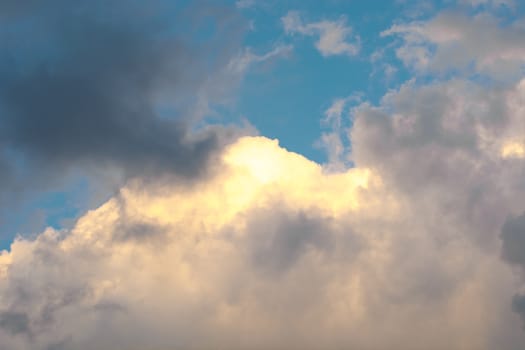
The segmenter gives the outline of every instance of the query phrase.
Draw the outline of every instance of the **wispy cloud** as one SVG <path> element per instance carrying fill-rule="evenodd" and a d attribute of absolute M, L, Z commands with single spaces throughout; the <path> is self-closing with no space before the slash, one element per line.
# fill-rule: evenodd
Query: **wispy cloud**
<path fill-rule="evenodd" d="M 227 67 L 227 69 L 234 73 L 239 74 L 243 73 L 252 65 L 260 63 L 265 62 L 281 57 L 287 57 L 292 53 L 293 49 L 293 45 L 277 45 L 271 50 L 265 53 L 259 54 L 254 53 L 251 48 L 246 48 L 240 53 L 235 57 L 231 59 Z"/>
<path fill-rule="evenodd" d="M 350 149 L 348 143 L 348 134 L 350 131 L 350 105 L 357 105 L 361 100 L 361 95 L 356 94 L 343 98 L 337 98 L 333 100 L 331 105 L 324 111 L 324 116 L 321 120 L 321 125 L 328 129 L 321 134 L 321 138 L 317 141 L 316 145 L 326 150 L 328 158 L 328 162 L 324 167 L 329 171 L 341 172 L 350 167 Z"/>
<path fill-rule="evenodd" d="M 353 56 L 357 55 L 360 49 L 360 40 L 358 36 L 354 34 L 351 27 L 346 24 L 346 19 L 343 17 L 335 21 L 326 20 L 315 22 L 305 22 L 297 11 L 290 11 L 287 15 L 281 18 L 284 28 L 286 33 L 291 35 L 295 34 L 299 34 L 307 36 L 314 36 L 318 38 L 315 45 L 318 50 L 323 56 L 344 55 Z"/>

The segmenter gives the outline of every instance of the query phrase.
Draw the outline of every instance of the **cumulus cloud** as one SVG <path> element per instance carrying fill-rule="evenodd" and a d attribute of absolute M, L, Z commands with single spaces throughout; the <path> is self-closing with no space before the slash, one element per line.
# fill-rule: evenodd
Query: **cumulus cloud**
<path fill-rule="evenodd" d="M 343 55 L 354 56 L 359 52 L 360 46 L 359 37 L 352 33 L 352 28 L 346 24 L 346 19 L 343 17 L 335 21 L 324 20 L 316 22 L 311 22 L 305 23 L 298 12 L 294 11 L 289 11 L 287 15 L 281 18 L 284 28 L 286 33 L 291 35 L 298 34 L 319 37 L 315 44 L 319 52 L 324 56 Z"/>
<path fill-rule="evenodd" d="M 364 104 L 357 109 L 351 135 L 354 161 L 358 164 L 374 169 L 411 204 L 411 212 L 418 213 L 424 224 L 423 232 L 446 245 L 462 237 L 486 252 L 487 256 L 498 256 L 502 239 L 502 254 L 505 261 L 519 264 L 521 260 L 519 244 L 520 240 L 520 219 L 508 219 L 509 215 L 523 211 L 523 200 L 525 193 L 523 178 L 525 163 L 522 157 L 515 154 L 511 158 L 505 151 L 514 140 L 523 138 L 524 124 L 522 113 L 525 91 L 524 80 L 507 89 L 481 87 L 471 82 L 454 80 L 446 82 L 437 82 L 422 86 L 410 81 L 398 90 L 386 95 L 379 106 Z M 514 310 L 523 313 L 519 295 L 513 298 Z M 516 292 L 519 288 L 510 284 L 506 293 Z"/>
<path fill-rule="evenodd" d="M 81 218 L 71 232 L 46 231 L 34 241 L 17 240 L 9 253 L 3 252 L 0 288 L 6 299 L 1 299 L 0 337 L 10 349 L 45 349 L 52 344 L 59 343 L 70 349 L 99 348 L 187 347 L 206 348 L 221 346 L 236 348 L 254 348 L 308 345 L 307 341 L 282 332 L 298 312 L 313 313 L 295 328 L 298 333 L 305 326 L 315 328 L 314 318 L 323 316 L 317 301 L 331 299 L 325 296 L 331 277 L 343 272 L 334 271 L 325 275 L 336 260 L 344 264 L 357 260 L 363 243 L 359 233 L 353 231 L 351 221 L 341 216 L 359 208 L 359 192 L 373 180 L 368 172 L 361 170 L 325 177 L 320 166 L 278 147 L 277 143 L 263 138 L 243 138 L 222 155 L 226 166 L 221 174 L 194 190 L 176 184 L 152 185 L 146 191 L 143 183 L 137 182 L 122 190 L 119 196 Z M 347 194 L 337 202 L 330 199 L 344 187 Z M 316 196 L 307 194 L 305 188 L 319 186 Z M 303 289 L 317 278 L 318 283 Z M 123 240 L 122 229 L 129 234 Z"/>
<path fill-rule="evenodd" d="M 525 34 L 522 26 L 517 22 L 502 24 L 500 19 L 484 12 L 471 17 L 453 12 L 443 12 L 427 21 L 417 21 L 404 24 L 396 24 L 381 34 L 383 36 L 399 36 L 404 42 L 397 48 L 396 53 L 406 66 L 413 69 L 419 73 L 432 73 L 465 72 L 469 74 L 482 74 L 496 79 L 513 80 L 523 75 L 525 56 Z"/>
<path fill-rule="evenodd" d="M 322 166 L 280 147 L 277 142 L 261 137 L 243 137 L 221 152 L 221 170 L 192 188 L 170 181 L 144 182 L 136 178 L 105 204 L 85 214 L 70 231 L 47 230 L 33 240 L 19 238 L 0 258 L 0 337 L 8 349 L 48 349 L 54 345 L 69 349 L 158 348 L 309 349 L 350 347 L 376 349 L 463 349 L 519 349 L 525 337 L 509 305 L 519 312 L 522 304 L 515 290 L 519 281 L 499 255 L 499 232 L 509 213 L 520 208 L 525 189 L 522 179 L 525 165 L 521 158 L 503 158 L 499 149 L 522 122 L 515 102 L 524 97 L 523 82 L 506 90 L 476 89 L 467 82 L 451 82 L 419 87 L 408 84 L 386 96 L 378 107 L 363 103 L 356 108 L 353 134 L 355 167 L 342 172 L 326 173 Z M 464 143 L 454 136 L 461 134 L 468 136 Z"/>
<path fill-rule="evenodd" d="M 478 228 L 468 234 L 488 244 L 497 244 L 497 231 L 508 213 L 521 210 L 520 196 L 523 190 L 523 184 L 518 174 L 523 170 L 523 158 L 502 158 L 501 150 L 505 148 L 508 142 L 523 133 L 522 107 L 525 83 L 521 82 L 509 90 L 485 89 L 470 82 L 456 80 L 443 83 L 434 83 L 424 86 L 409 82 L 395 92 L 386 95 L 380 106 L 363 105 L 357 110 L 351 136 L 354 152 L 352 156 L 356 163 L 376 167 L 400 190 L 409 194 L 414 201 L 419 195 L 419 205 L 430 205 L 433 212 L 444 210 L 456 220 L 471 220 Z M 456 196 L 457 191 L 462 192 L 465 196 Z"/>

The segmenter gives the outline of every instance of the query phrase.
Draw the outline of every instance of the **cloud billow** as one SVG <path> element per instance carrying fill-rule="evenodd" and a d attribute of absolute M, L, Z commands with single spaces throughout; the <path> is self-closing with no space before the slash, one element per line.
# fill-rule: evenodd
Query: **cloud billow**
<path fill-rule="evenodd" d="M 283 348 L 330 349 L 349 347 L 379 349 L 401 348 L 417 350 L 425 343 L 428 349 L 488 348 L 509 331 L 515 338 L 502 348 L 516 349 L 520 342 L 509 308 L 514 293 L 512 276 L 497 254 L 497 236 L 486 239 L 503 224 L 504 213 L 520 205 L 520 193 L 495 198 L 501 210 L 491 212 L 493 203 L 480 197 L 473 203 L 468 200 L 477 193 L 476 186 L 453 185 L 445 175 L 428 182 L 440 190 L 405 191 L 392 165 L 378 148 L 379 162 L 369 153 L 360 154 L 355 167 L 342 172 L 325 172 L 319 165 L 280 147 L 277 142 L 261 137 L 244 137 L 223 149 L 219 171 L 190 188 L 179 183 L 131 181 L 112 199 L 81 217 L 71 230 L 48 229 L 33 239 L 15 239 L 9 252 L 0 254 L 0 337 L 9 349 L 45 349 L 55 343 L 69 349 L 132 347 L 185 348 L 279 349 Z M 396 134 L 376 134 L 374 127 L 358 119 L 354 127 L 361 145 L 374 135 L 395 142 Z M 513 178 L 512 172 L 499 170 L 491 179 L 499 188 Z M 517 167 L 523 162 L 519 159 L 502 160 L 500 153 L 489 147 L 486 161 L 490 166 L 492 156 Z M 413 152 L 405 164 L 416 164 L 427 152 Z M 514 310 L 521 311 L 522 300 L 514 296 Z M 417 338 L 405 332 L 417 324 Z M 422 172 L 426 163 L 412 168 Z M 483 305 L 483 312 L 471 312 Z M 371 113 L 363 105 L 361 113 Z M 445 167 L 445 174 L 456 171 Z M 438 194 L 448 188 L 447 196 Z"/>

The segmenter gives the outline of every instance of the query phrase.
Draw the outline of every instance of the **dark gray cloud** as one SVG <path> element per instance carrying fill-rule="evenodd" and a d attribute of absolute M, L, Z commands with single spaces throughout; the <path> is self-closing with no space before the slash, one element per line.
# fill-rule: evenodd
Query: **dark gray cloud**
<path fill-rule="evenodd" d="M 519 216 L 512 216 L 508 217 L 503 226 L 501 231 L 502 249 L 502 256 L 504 260 L 512 264 L 518 265 L 525 268 L 525 213 Z"/>
<path fill-rule="evenodd" d="M 184 108 L 170 105 L 170 101 L 191 100 L 207 77 L 224 64 L 227 54 L 221 51 L 220 44 L 226 36 L 234 42 L 242 25 L 229 12 L 222 10 L 199 11 L 156 1 L 145 3 L 135 1 L 89 2 L 56 0 L 45 4 L 37 1 L 4 1 L 0 6 L 3 19 L 0 23 L 1 52 L 0 57 L 0 144 L 4 151 L 0 156 L 1 179 L 4 184 L 17 173 L 19 189 L 31 181 L 45 183 L 73 166 L 114 167 L 123 171 L 125 177 L 170 172 L 190 179 L 206 173 L 210 159 L 226 140 L 228 133 L 225 129 L 213 128 L 194 132 L 192 122 L 187 116 L 191 103 L 185 103 Z M 189 24 L 187 13 L 220 27 L 212 38 L 207 37 L 197 46 L 189 44 L 191 36 L 198 35 L 198 25 Z M 11 189 L 18 184 L 10 182 Z"/>
<path fill-rule="evenodd" d="M 209 87 L 211 76 L 220 75 L 238 47 L 245 23 L 230 9 L 211 4 L 185 4 L 159 0 L 148 2 L 116 0 L 109 3 L 102 1 L 9 1 L 0 1 L 0 224 L 9 223 L 9 212 L 20 210 L 18 206 L 45 190 L 59 188 L 75 175 L 87 176 L 94 188 L 100 187 L 106 191 L 117 188 L 127 179 L 138 176 L 148 178 L 166 175 L 192 182 L 209 175 L 217 154 L 238 132 L 235 128 L 206 126 L 194 116 L 203 103 L 196 97 Z M 211 105 L 224 96 L 204 96 Z M 222 93 L 232 87 L 230 83 L 223 83 Z M 209 26 L 214 26 L 213 34 L 206 33 Z"/>
<path fill-rule="evenodd" d="M 4 329 L 12 334 L 29 333 L 29 318 L 25 313 L 21 313 L 9 311 L 5 311 L 0 313 L 0 328 Z"/>
<path fill-rule="evenodd" d="M 525 270 L 525 212 L 521 215 L 517 216 L 509 216 L 502 227 L 501 232 L 502 247 L 501 254 L 503 259 L 510 264 L 518 266 Z M 516 294 L 512 301 L 512 310 L 518 314 L 525 324 L 525 294 Z"/>
<path fill-rule="evenodd" d="M 525 324 L 525 295 L 521 294 L 516 294 L 518 295 L 515 295 L 512 301 L 512 308 L 515 312 L 519 314 Z"/>

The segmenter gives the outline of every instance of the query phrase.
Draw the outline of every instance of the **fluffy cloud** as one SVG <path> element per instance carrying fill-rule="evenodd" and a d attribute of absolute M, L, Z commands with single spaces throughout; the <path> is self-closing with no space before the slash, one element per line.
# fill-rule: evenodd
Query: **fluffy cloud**
<path fill-rule="evenodd" d="M 471 74 L 482 74 L 499 79 L 512 80 L 520 76 L 524 69 L 525 53 L 525 34 L 524 29 L 518 21 L 504 24 L 496 17 L 487 13 L 480 13 L 473 18 L 453 12 L 444 12 L 427 21 L 418 21 L 405 24 L 397 24 L 382 33 L 383 36 L 394 35 L 401 37 L 404 42 L 396 51 L 398 57 L 409 67 L 420 73 L 441 73 L 465 71 Z"/>
<path fill-rule="evenodd" d="M 290 11 L 287 15 L 281 18 L 286 34 L 300 34 L 308 36 L 316 36 L 319 38 L 315 44 L 316 47 L 323 56 L 344 55 L 355 56 L 359 51 L 360 45 L 358 36 L 352 34 L 352 28 L 347 25 L 344 18 L 334 21 L 325 20 L 316 22 L 305 23 L 298 12 L 294 11 Z"/>
<path fill-rule="evenodd" d="M 507 89 L 482 87 L 471 82 L 460 80 L 452 80 L 447 82 L 437 82 L 422 86 L 411 82 L 386 95 L 379 106 L 364 104 L 356 110 L 354 126 L 351 136 L 356 164 L 367 167 L 381 176 L 409 205 L 408 211 L 417 214 L 411 221 L 414 227 L 420 222 L 419 233 L 432 237 L 441 246 L 454 245 L 459 241 L 466 240 L 483 251 L 487 258 L 499 256 L 502 242 L 502 254 L 505 261 L 516 264 L 522 264 L 520 221 L 515 215 L 523 212 L 525 191 L 525 162 L 521 150 L 525 126 L 522 116 L 525 99 L 525 80 Z M 519 289 L 519 273 L 502 285 L 497 286 L 507 299 Z M 523 297 L 519 294 L 511 298 L 513 309 L 524 317 Z M 520 342 L 501 341 L 498 347 L 519 348 Z M 496 347 L 480 343 L 472 348 L 489 348 Z M 483 293 L 490 293 L 488 287 Z"/>
<path fill-rule="evenodd" d="M 375 181 L 366 170 L 354 170 L 344 174 L 324 176 L 320 166 L 278 147 L 277 143 L 263 138 L 243 138 L 224 153 L 225 170 L 210 182 L 191 189 L 173 184 L 157 185 L 131 184 L 112 200 L 81 218 L 71 232 L 46 231 L 34 241 L 17 240 L 9 252 L 2 255 L 0 337 L 9 349 L 46 349 L 54 344 L 60 344 L 69 349 L 95 347 L 100 349 L 157 347 L 212 348 L 218 346 L 237 348 L 253 348 L 307 345 L 307 340 L 298 338 L 304 327 L 316 329 L 316 320 L 323 316 L 322 304 L 332 302 L 327 293 L 339 293 L 331 280 L 341 274 L 341 283 L 351 283 L 339 268 L 357 259 L 363 243 L 360 234 L 352 230 L 351 221 L 342 215 L 358 210 L 360 206 L 360 192 Z M 305 320 L 293 326 L 295 335 L 287 333 L 298 312 L 305 312 Z M 341 188 L 345 189 L 345 195 L 334 201 Z M 378 204 L 368 200 L 364 206 L 371 207 Z"/>
<path fill-rule="evenodd" d="M 322 166 L 279 147 L 277 142 L 261 137 L 243 137 L 222 152 L 220 170 L 207 180 L 189 186 L 171 180 L 145 183 L 139 180 L 132 181 L 103 206 L 84 215 L 70 231 L 47 230 L 33 240 L 19 239 L 0 258 L 0 338 L 8 349 L 129 349 L 156 348 L 308 349 L 352 347 L 374 349 L 494 349 L 519 349 L 525 340 L 518 318 L 509 305 L 519 312 L 523 303 L 515 294 L 521 280 L 500 257 L 500 229 L 505 241 L 515 225 L 503 226 L 509 214 L 523 210 L 525 161 L 520 157 L 504 158 L 500 150 L 523 126 L 521 110 L 525 96 L 525 82 L 505 90 L 478 88 L 463 80 L 419 86 L 409 83 L 387 95 L 377 107 L 364 103 L 356 108 L 352 133 L 354 168 L 338 173 L 326 173 Z"/>

